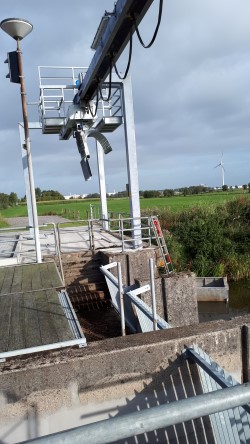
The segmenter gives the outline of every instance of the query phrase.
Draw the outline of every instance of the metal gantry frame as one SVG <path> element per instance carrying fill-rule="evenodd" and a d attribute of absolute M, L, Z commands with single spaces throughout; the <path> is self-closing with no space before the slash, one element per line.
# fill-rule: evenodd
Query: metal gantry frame
<path fill-rule="evenodd" d="M 91 103 L 91 116 L 89 109 L 87 110 L 72 104 L 79 80 L 84 78 L 86 72 L 86 68 L 64 67 L 58 67 L 52 66 L 51 70 L 57 74 L 51 75 L 49 66 L 39 67 L 40 100 L 39 104 L 41 124 L 42 130 L 44 134 L 58 134 L 61 139 L 68 139 L 73 133 L 79 127 L 88 133 L 90 128 L 95 129 L 101 133 L 113 132 L 122 122 L 124 125 L 127 171 L 129 189 L 130 215 L 133 220 L 132 226 L 133 230 L 134 248 L 141 248 L 141 237 L 139 187 L 136 146 L 134 116 L 131 79 L 128 75 L 124 81 L 117 78 L 111 83 L 111 94 L 107 101 L 100 99 L 98 103 L 94 100 Z M 101 212 L 103 219 L 107 219 L 107 202 L 104 157 L 99 143 L 97 141 L 97 159 L 99 182 L 101 205 Z M 109 83 L 102 83 L 102 94 L 104 100 L 105 98 L 105 91 L 108 96 Z M 107 228 L 106 224 L 104 220 L 104 229 Z M 96 110 L 96 117 L 94 114 Z"/>
<path fill-rule="evenodd" d="M 43 75 L 41 71 L 49 67 L 43 66 L 39 68 L 40 90 L 40 110 L 43 133 L 54 134 L 60 132 L 60 138 L 65 140 L 72 136 L 77 131 L 85 131 L 89 128 L 93 127 L 98 109 L 98 93 L 102 99 L 105 97 L 99 92 L 105 88 L 105 81 L 109 72 L 109 79 L 107 99 L 102 100 L 102 115 L 108 109 L 112 110 L 120 100 L 113 95 L 113 105 L 110 100 L 112 83 L 111 82 L 112 69 L 129 40 L 132 42 L 132 36 L 154 0 L 118 0 L 115 4 L 113 12 L 109 13 L 105 12 L 105 16 L 98 27 L 93 48 L 95 53 L 88 68 L 74 67 L 52 67 L 55 71 L 59 69 L 64 70 L 64 84 L 57 83 L 57 76 Z M 138 222 L 140 215 L 139 191 L 134 120 L 131 82 L 126 72 L 123 83 L 119 82 L 117 92 L 121 84 L 125 133 L 127 166 L 130 206 L 130 215 L 133 219 L 134 243 L 134 248 L 141 248 L 141 228 Z M 80 153 L 82 158 L 81 164 L 86 181 L 91 177 L 91 173 L 88 160 L 89 155 L 85 152 L 84 145 L 86 139 L 82 141 Z M 106 189 L 100 172 L 104 173 L 104 165 L 98 168 L 100 188 L 102 213 L 106 216 Z M 92 99 L 97 95 L 96 110 Z M 52 114 L 55 110 L 58 114 L 57 118 Z M 104 105 L 105 100 L 109 106 Z M 116 111 L 113 116 L 118 116 Z M 33 222 L 36 215 L 33 215 Z M 47 89 L 47 81 L 49 84 Z"/>

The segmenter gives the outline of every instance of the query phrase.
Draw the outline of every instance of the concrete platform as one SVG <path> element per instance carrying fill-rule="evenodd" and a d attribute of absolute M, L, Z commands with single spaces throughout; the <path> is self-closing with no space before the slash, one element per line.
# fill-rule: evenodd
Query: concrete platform
<path fill-rule="evenodd" d="M 116 236 L 106 231 L 99 224 L 93 224 L 93 235 L 90 237 L 88 226 L 66 227 L 60 228 L 59 243 L 60 241 L 60 249 L 62 253 L 84 251 L 94 249 L 95 251 L 111 249 L 115 251 L 122 251 L 122 241 Z M 26 263 L 35 262 L 35 244 L 34 239 L 30 236 L 29 231 L 20 230 L 19 232 L 5 232 L 1 234 L 0 251 L 0 267 L 1 265 L 1 261 L 4 261 L 3 265 L 15 263 Z M 46 256 L 56 254 L 55 233 L 53 227 L 39 229 L 41 250 L 42 256 Z M 17 238 L 19 242 L 14 242 Z"/>

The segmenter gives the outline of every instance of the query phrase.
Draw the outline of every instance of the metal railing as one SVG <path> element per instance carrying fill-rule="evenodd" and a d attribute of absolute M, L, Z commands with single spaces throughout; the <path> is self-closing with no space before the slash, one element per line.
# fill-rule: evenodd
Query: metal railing
<path fill-rule="evenodd" d="M 66 118 L 69 106 L 73 104 L 74 97 L 78 91 L 78 86 L 83 80 L 87 71 L 87 67 L 46 66 L 45 66 L 38 66 L 40 94 L 39 109 L 41 120 L 45 117 L 58 118 Z M 113 83 L 110 98 L 108 101 L 99 99 L 98 108 L 98 116 L 103 117 L 107 116 L 114 117 L 123 115 L 121 92 L 121 85 L 118 83 Z M 103 82 L 102 89 L 102 94 L 103 98 L 108 97 L 109 84 Z M 95 103 L 95 98 L 93 100 Z"/>
<path fill-rule="evenodd" d="M 62 252 L 92 251 L 110 248 L 116 248 L 123 252 L 130 249 L 136 249 L 138 244 L 142 248 L 151 246 L 155 239 L 155 235 L 152 226 L 151 216 L 147 216 L 139 218 L 122 217 L 122 213 L 117 213 L 119 217 L 107 218 L 109 219 L 98 218 L 84 219 L 71 222 L 65 226 L 65 223 L 50 223 L 45 225 L 39 226 L 39 231 L 42 256 L 55 254 L 58 258 L 63 279 L 63 271 L 61 257 Z M 5 228 L 0 230 L 0 258 L 16 259 L 16 263 L 32 262 L 36 262 L 34 238 L 31 233 L 32 227 L 25 226 L 23 227 Z M 140 237 L 134 235 L 135 227 L 140 229 Z M 103 222 L 107 222 L 108 230 L 103 228 Z"/>
<path fill-rule="evenodd" d="M 31 263 L 36 262 L 36 255 L 35 240 L 33 234 L 33 227 L 29 226 L 22 226 L 18 227 L 0 228 L 0 264 L 13 263 L 19 264 L 22 263 Z M 54 222 L 39 226 L 39 234 L 41 250 L 41 256 L 52 255 L 57 256 L 62 280 L 64 283 L 64 276 L 60 251 L 58 234 L 56 225 Z"/>
<path fill-rule="evenodd" d="M 214 392 L 203 394 L 161 405 L 130 413 L 67 430 L 27 441 L 28 443 L 52 444 L 61 443 L 68 444 L 88 442 L 92 444 L 109 443 L 128 438 L 162 428 L 164 428 L 222 411 L 235 408 L 250 402 L 250 383 L 246 383 L 238 386 L 227 388 Z"/>
<path fill-rule="evenodd" d="M 87 67 L 74 67 L 52 66 L 38 66 L 39 77 L 40 97 L 39 111 L 42 117 L 59 117 L 66 118 L 68 107 L 72 104 L 74 97 L 78 90 L 77 81 L 81 82 L 85 75 L 87 70 Z"/>
<path fill-rule="evenodd" d="M 122 284 L 121 264 L 118 262 L 114 262 L 99 268 L 105 277 L 110 294 L 112 303 L 113 306 L 120 316 L 121 322 L 121 330 L 123 337 L 126 333 L 125 328 L 125 324 L 129 327 L 132 332 L 138 332 L 138 327 L 139 325 L 142 332 L 147 332 L 164 329 L 171 328 L 170 324 L 165 321 L 164 319 L 157 315 L 156 308 L 155 282 L 154 273 L 154 263 L 152 258 L 149 259 L 150 279 L 150 283 L 141 287 L 132 286 L 128 287 Z M 142 300 L 139 296 L 146 292 L 150 292 L 151 298 L 151 307 Z M 111 273 L 110 269 L 116 269 L 117 277 Z"/>
<path fill-rule="evenodd" d="M 65 252 L 66 249 L 69 250 L 71 244 L 72 251 L 83 250 L 94 250 L 102 248 L 98 243 L 100 231 L 102 234 L 102 239 L 111 245 L 109 246 L 120 247 L 122 252 L 127 250 L 136 248 L 136 245 L 140 244 L 140 248 L 153 246 L 151 245 L 156 239 L 152 225 L 151 217 L 147 216 L 139 218 L 122 217 L 122 213 L 117 213 L 119 217 L 103 219 L 105 218 L 95 218 L 96 214 L 93 209 L 89 211 L 92 215 L 92 218 L 79 220 L 70 222 L 70 226 L 66 227 L 61 223 L 57 224 L 57 228 L 60 252 Z M 141 234 L 138 238 L 138 235 L 134 236 L 134 231 L 139 228 Z M 109 228 L 107 231 L 103 227 L 105 221 Z M 70 234 L 73 236 L 69 239 Z M 105 234 L 107 235 L 105 240 Z"/>

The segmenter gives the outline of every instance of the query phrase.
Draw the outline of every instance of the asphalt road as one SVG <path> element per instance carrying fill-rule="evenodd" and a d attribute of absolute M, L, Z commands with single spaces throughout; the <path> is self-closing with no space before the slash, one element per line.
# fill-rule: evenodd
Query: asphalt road
<path fill-rule="evenodd" d="M 48 223 L 59 223 L 70 222 L 70 220 L 59 216 L 54 215 L 52 216 L 40 216 L 38 217 L 38 221 L 39 225 L 42 225 Z M 10 226 L 13 227 L 24 227 L 28 226 L 28 217 L 12 217 L 14 218 L 10 218 L 6 219 Z"/>

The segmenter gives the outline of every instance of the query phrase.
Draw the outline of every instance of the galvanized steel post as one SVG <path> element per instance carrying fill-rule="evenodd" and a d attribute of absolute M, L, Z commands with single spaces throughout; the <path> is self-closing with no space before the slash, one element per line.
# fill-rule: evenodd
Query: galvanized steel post
<path fill-rule="evenodd" d="M 109 229 L 108 219 L 107 202 L 107 195 L 106 188 L 105 175 L 104 162 L 104 158 L 103 149 L 101 145 L 97 140 L 96 142 L 97 160 L 98 170 L 99 184 L 100 194 L 101 216 L 103 220 L 102 224 L 104 229 L 107 230 Z"/>
<path fill-rule="evenodd" d="M 133 236 L 132 236 L 135 249 L 140 248 L 142 244 L 141 235 L 141 220 L 139 192 L 138 170 L 137 163 L 136 141 L 135 136 L 135 129 L 134 116 L 133 103 L 131 79 L 128 75 L 127 77 L 123 82 L 123 86 L 122 90 L 124 110 L 124 124 L 125 132 L 126 150 L 127 166 L 129 189 L 130 212 L 130 216 L 132 219 Z"/>
<path fill-rule="evenodd" d="M 156 331 L 157 329 L 157 321 L 156 302 L 155 290 L 154 271 L 154 262 L 152 258 L 149 259 L 150 275 L 150 279 L 151 297 L 152 308 L 153 326 L 153 330 Z"/>
<path fill-rule="evenodd" d="M 125 323 L 124 302 L 124 296 L 122 282 L 121 264 L 119 261 L 117 264 L 118 283 L 118 287 L 120 303 L 121 324 L 121 332 L 122 336 L 126 336 Z"/>

